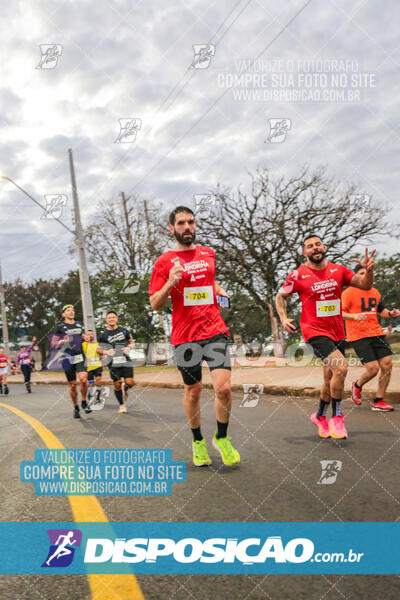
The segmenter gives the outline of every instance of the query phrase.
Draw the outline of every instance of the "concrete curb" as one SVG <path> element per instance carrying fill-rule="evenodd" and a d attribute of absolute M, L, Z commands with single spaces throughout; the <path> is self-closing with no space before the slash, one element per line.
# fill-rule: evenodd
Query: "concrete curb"
<path fill-rule="evenodd" d="M 319 398 L 320 393 L 320 389 L 312 387 L 265 385 L 263 395 L 269 395 L 291 397 L 308 397 Z M 136 387 L 147 387 L 173 389 L 184 389 L 183 383 L 171 383 L 136 381 Z M 385 399 L 391 402 L 400 403 L 400 392 L 390 391 L 385 394 Z M 51 381 L 33 382 L 38 385 L 66 385 L 65 381 Z M 374 392 L 366 391 L 362 393 L 365 400 L 374 400 Z M 241 384 L 231 384 L 232 391 L 238 391 L 242 392 L 243 388 Z M 203 383 L 204 389 L 212 389 L 212 383 Z M 107 385 L 112 385 L 112 379 L 104 379 L 103 383 Z M 345 390 L 345 398 L 351 398 L 351 391 Z M 15 382 L 15 384 L 23 385 L 23 382 Z"/>

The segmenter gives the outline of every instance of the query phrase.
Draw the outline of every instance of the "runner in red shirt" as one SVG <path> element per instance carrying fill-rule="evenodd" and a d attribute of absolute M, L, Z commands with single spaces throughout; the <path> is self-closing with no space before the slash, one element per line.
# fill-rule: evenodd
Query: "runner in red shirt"
<path fill-rule="evenodd" d="M 184 381 L 184 408 L 193 436 L 193 461 L 196 466 L 210 465 L 211 461 L 200 427 L 200 399 L 202 371 L 202 364 L 205 359 L 210 369 L 215 396 L 215 407 L 217 427 L 212 443 L 221 455 L 224 464 L 233 465 L 240 462 L 240 455 L 232 445 L 227 432 L 232 403 L 231 384 L 230 380 L 231 370 L 229 347 L 229 333 L 218 307 L 217 296 L 227 296 L 225 290 L 215 282 L 215 253 L 210 247 L 194 245 L 196 226 L 192 210 L 180 205 L 169 216 L 169 227 L 177 242 L 173 250 L 167 251 L 158 258 L 154 266 L 149 288 L 150 304 L 154 311 L 164 309 L 170 295 L 172 303 L 172 325 L 171 342 L 174 346 L 175 359 Z"/>
<path fill-rule="evenodd" d="M 373 257 L 375 250 L 369 256 L 366 248 L 364 260 L 353 259 L 365 268 L 364 275 L 355 274 L 344 266 L 328 262 L 325 258 L 327 250 L 319 235 L 308 235 L 303 244 L 303 254 L 307 262 L 290 273 L 276 297 L 276 307 L 283 326 L 291 334 L 296 333 L 296 325 L 287 316 L 285 299 L 295 292 L 299 294 L 302 305 L 300 326 L 304 341 L 311 345 L 317 357 L 323 360 L 323 370 L 324 382 L 322 386 L 319 410 L 311 415 L 311 420 L 318 428 L 319 435 L 324 438 L 331 437 L 339 439 L 348 437 L 341 408 L 345 380 L 347 373 L 347 366 L 345 358 L 345 333 L 342 315 L 341 298 L 343 286 L 351 286 L 366 290 L 372 288 L 374 262 Z M 328 423 L 326 416 L 329 401 L 332 400 L 332 417 Z"/>

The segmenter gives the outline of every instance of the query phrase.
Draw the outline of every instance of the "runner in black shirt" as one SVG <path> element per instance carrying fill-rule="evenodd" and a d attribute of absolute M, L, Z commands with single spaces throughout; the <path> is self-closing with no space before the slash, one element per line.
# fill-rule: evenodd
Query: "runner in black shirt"
<path fill-rule="evenodd" d="M 97 350 L 99 355 L 105 354 L 111 357 L 110 362 L 110 374 L 114 384 L 114 392 L 120 406 L 118 412 L 123 413 L 127 413 L 125 402 L 127 398 L 128 390 L 135 385 L 133 377 L 133 367 L 132 363 L 129 359 L 129 352 L 134 348 L 134 341 L 128 329 L 118 326 L 118 315 L 113 311 L 109 311 L 106 316 L 107 329 L 102 332 L 99 338 L 99 345 Z M 124 380 L 124 389 L 122 389 L 122 377 Z"/>
<path fill-rule="evenodd" d="M 75 321 L 75 313 L 74 308 L 71 304 L 67 304 L 63 307 L 61 315 L 65 320 L 56 327 L 55 334 L 60 338 L 54 342 L 63 352 L 62 367 L 65 373 L 69 386 L 69 391 L 74 407 L 74 418 L 80 418 L 80 415 L 76 385 L 78 376 L 82 400 L 81 405 L 87 414 L 92 411 L 87 407 L 86 399 L 88 386 L 87 376 L 82 349 L 82 345 L 84 326 L 80 323 Z"/>

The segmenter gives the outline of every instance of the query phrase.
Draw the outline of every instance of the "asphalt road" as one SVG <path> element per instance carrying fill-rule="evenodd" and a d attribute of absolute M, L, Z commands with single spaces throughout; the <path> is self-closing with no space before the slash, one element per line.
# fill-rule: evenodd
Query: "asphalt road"
<path fill-rule="evenodd" d="M 174 460 L 187 460 L 187 483 L 175 485 L 171 497 L 99 497 L 100 503 L 110 521 L 396 521 L 400 519 L 399 476 L 400 409 L 390 414 L 373 413 L 366 404 L 357 409 L 349 400 L 344 402 L 349 439 L 345 441 L 320 440 L 308 416 L 315 410 L 316 400 L 264 396 L 254 408 L 239 408 L 241 398 L 235 393 L 230 433 L 242 457 L 240 467 L 231 469 L 222 466 L 220 459 L 209 442 L 209 452 L 213 460 L 213 467 L 197 469 L 191 464 L 191 442 L 181 404 L 182 390 L 137 388 L 131 392 L 126 416 L 117 414 L 117 405 L 112 396 L 103 411 L 88 415 L 78 421 L 72 418 L 72 405 L 65 386 L 35 386 L 33 395 L 27 395 L 21 385 L 11 385 L 11 395 L 1 397 L 0 401 L 17 407 L 37 419 L 52 431 L 67 448 L 171 448 Z M 200 576 L 137 576 L 146 600 L 204 600 L 217 599 L 224 600 L 301 599 L 314 600 L 400 598 L 400 576 L 252 576 Z M 1 430 L 0 493 L 3 521 L 73 521 L 67 497 L 35 497 L 32 484 L 20 482 L 19 473 L 20 460 L 33 460 L 35 449 L 45 446 L 31 426 L 9 410 L 0 407 Z M 91 598 L 86 576 L 33 576 L 3 576 L 0 580 L 0 597 L 6 600 L 78 600 Z M 210 390 L 203 390 L 202 433 L 209 441 L 214 430 L 213 398 Z M 342 460 L 342 468 L 334 485 L 320 485 L 321 460 Z"/>

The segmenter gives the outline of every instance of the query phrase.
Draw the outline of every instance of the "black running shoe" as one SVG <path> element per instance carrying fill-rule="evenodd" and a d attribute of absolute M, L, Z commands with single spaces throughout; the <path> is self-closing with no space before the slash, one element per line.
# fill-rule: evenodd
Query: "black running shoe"
<path fill-rule="evenodd" d="M 4 385 L 4 394 L 7 395 L 9 394 L 9 390 L 8 385 Z"/>
<path fill-rule="evenodd" d="M 32 393 L 31 386 L 29 382 L 26 386 L 27 391 L 28 393 Z"/>
<path fill-rule="evenodd" d="M 88 407 L 87 402 L 85 399 L 81 404 L 82 409 L 84 410 L 87 415 L 93 411 Z"/>
<path fill-rule="evenodd" d="M 80 411 L 79 406 L 75 406 L 74 408 L 74 412 L 73 417 L 76 418 L 80 418 Z"/>

